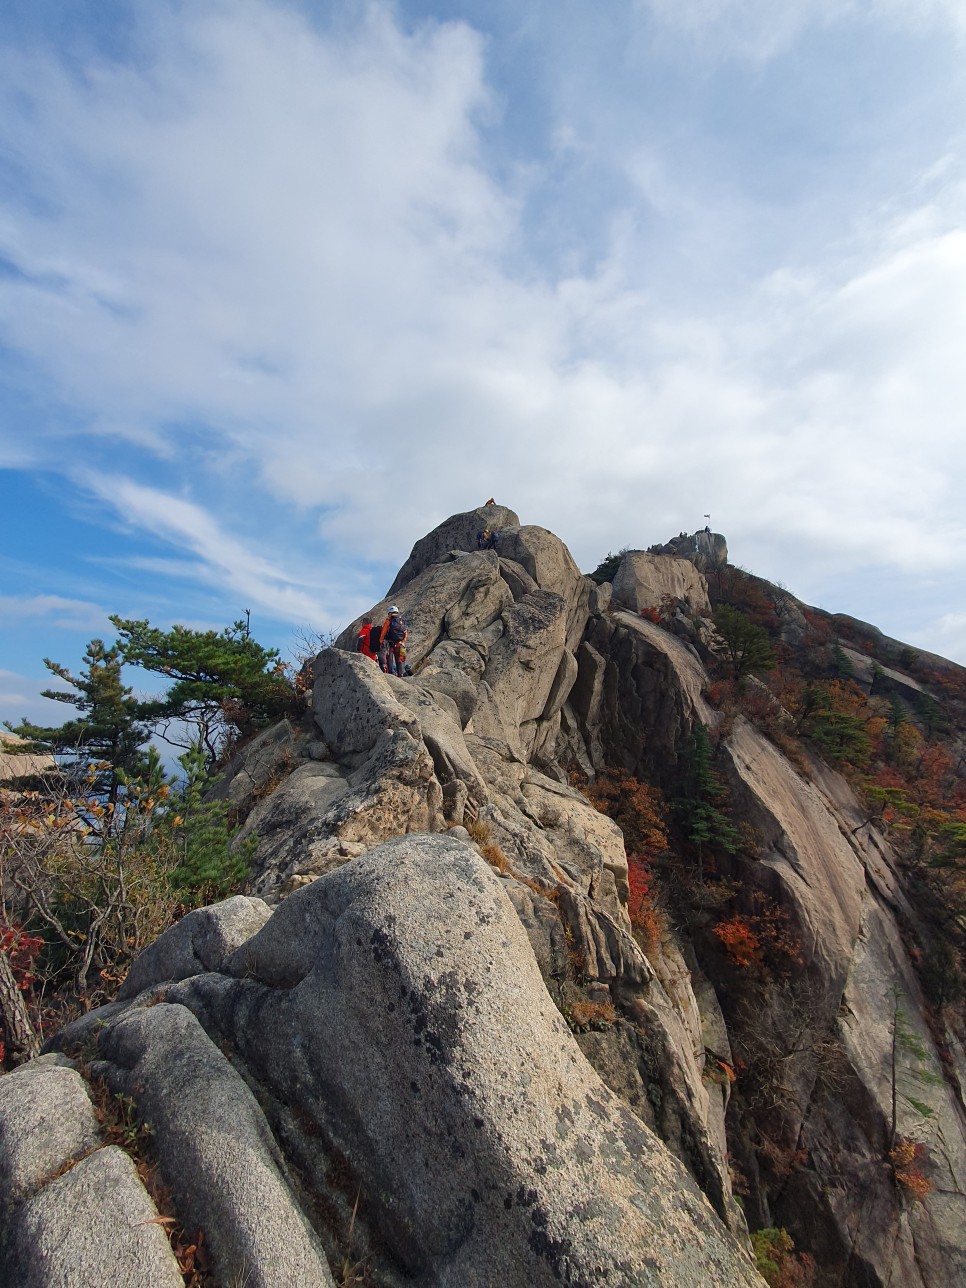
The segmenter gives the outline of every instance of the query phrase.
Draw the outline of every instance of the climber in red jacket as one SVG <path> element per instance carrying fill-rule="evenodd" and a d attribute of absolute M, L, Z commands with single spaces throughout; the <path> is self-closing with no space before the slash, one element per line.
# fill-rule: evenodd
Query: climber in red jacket
<path fill-rule="evenodd" d="M 378 651 L 378 644 L 380 636 L 380 631 L 378 627 L 374 627 L 371 618 L 365 618 L 361 625 L 357 639 L 356 650 L 374 661 L 379 662 Z"/>

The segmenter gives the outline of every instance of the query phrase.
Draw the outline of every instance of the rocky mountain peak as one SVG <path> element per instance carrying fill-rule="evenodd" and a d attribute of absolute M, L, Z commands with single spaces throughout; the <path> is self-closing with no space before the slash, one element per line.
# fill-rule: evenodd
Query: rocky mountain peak
<path fill-rule="evenodd" d="M 690 534 L 682 532 L 663 545 L 659 544 L 649 547 L 648 552 L 652 554 L 665 555 L 687 559 L 702 572 L 707 573 L 728 563 L 728 549 L 725 537 L 719 533 L 712 532 L 709 526 Z"/>
<path fill-rule="evenodd" d="M 791 735 L 780 714 L 755 722 L 772 697 L 753 676 L 730 707 L 721 700 L 714 601 L 731 576 L 724 538 L 707 531 L 623 556 L 611 583 L 583 576 L 560 538 L 496 504 L 452 516 L 418 542 L 371 619 L 397 604 L 407 625 L 407 676 L 389 675 L 356 647 L 361 617 L 316 658 L 305 717 L 264 731 L 234 759 L 222 785 L 258 846 L 247 893 L 186 916 L 139 958 L 115 1002 L 67 1026 L 40 1057 L 0 1081 L 4 1234 L 0 1263 L 26 1284 L 176 1283 L 149 1194 L 125 1150 L 104 1142 L 86 1090 L 92 1081 L 126 1097 L 153 1131 L 152 1155 L 185 1228 L 202 1229 L 221 1282 L 331 1284 L 355 1266 L 359 1282 L 386 1285 L 760 1285 L 748 1237 L 783 1236 L 783 1266 L 802 1283 L 943 1287 L 966 1277 L 966 1144 L 961 1047 L 927 1002 L 909 942 L 918 915 L 883 820 L 870 818 L 846 775 Z M 775 592 L 773 636 L 790 660 L 797 631 L 814 654 L 812 610 Z M 913 1199 L 895 1151 L 927 1149 L 936 1178 Z"/>

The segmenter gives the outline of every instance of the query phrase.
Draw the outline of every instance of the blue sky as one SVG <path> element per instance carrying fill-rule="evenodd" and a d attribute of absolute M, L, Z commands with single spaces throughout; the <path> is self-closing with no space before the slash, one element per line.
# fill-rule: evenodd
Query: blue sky
<path fill-rule="evenodd" d="M 288 654 L 299 631 L 337 629 L 380 596 L 419 535 L 491 495 L 566 540 L 584 569 L 621 546 L 645 546 L 705 522 L 727 535 L 732 560 L 833 611 L 849 611 L 914 644 L 966 662 L 966 344 L 966 2 L 958 0 L 458 0 L 363 4 L 301 0 L 5 0 L 0 30 L 0 719 L 64 717 L 39 698 L 45 655 L 75 667 L 89 638 L 111 636 L 107 613 L 221 628 L 251 609 L 254 635 Z"/>

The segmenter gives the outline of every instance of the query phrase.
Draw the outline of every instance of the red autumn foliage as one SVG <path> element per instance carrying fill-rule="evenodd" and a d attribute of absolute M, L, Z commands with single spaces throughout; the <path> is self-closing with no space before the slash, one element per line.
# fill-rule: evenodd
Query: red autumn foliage
<path fill-rule="evenodd" d="M 669 849 L 666 807 L 661 789 L 639 781 L 623 770 L 607 770 L 584 789 L 587 797 L 596 808 L 613 819 L 622 830 L 627 851 L 647 860 L 657 858 Z"/>
<path fill-rule="evenodd" d="M 40 937 L 29 935 L 20 928 L 14 927 L 0 933 L 0 950 L 8 957 L 18 988 L 23 992 L 27 992 L 35 981 L 34 967 L 38 956 L 43 946 L 43 941 Z"/>
<path fill-rule="evenodd" d="M 660 789 L 640 781 L 623 771 L 609 769 L 583 790 L 592 804 L 615 821 L 622 830 L 628 855 L 629 916 L 637 938 L 646 952 L 652 953 L 659 943 L 664 929 L 664 922 L 655 893 L 652 863 L 669 851 L 666 804 Z"/>
<path fill-rule="evenodd" d="M 733 708 L 736 701 L 736 687 L 733 680 L 719 678 L 713 680 L 705 691 L 705 697 L 710 704 L 719 710 Z"/>
<path fill-rule="evenodd" d="M 788 912 L 759 890 L 753 895 L 755 912 L 748 914 L 736 913 L 720 922 L 712 930 L 722 944 L 732 965 L 745 969 L 753 967 L 781 976 L 787 975 L 793 966 L 802 964 L 801 945 L 792 928 Z"/>
<path fill-rule="evenodd" d="M 928 1149 L 923 1143 L 904 1137 L 898 1137 L 894 1147 L 889 1153 L 889 1158 L 897 1184 L 915 1201 L 920 1201 L 935 1188 L 933 1183 L 922 1169 L 928 1162 Z"/>
<path fill-rule="evenodd" d="M 646 952 L 652 953 L 659 944 L 663 929 L 663 920 L 656 901 L 650 864 L 644 856 L 632 853 L 628 855 L 628 880 L 629 886 L 628 913 L 633 928 Z"/>
<path fill-rule="evenodd" d="M 746 967 L 762 964 L 762 948 L 760 940 L 745 917 L 737 914 L 715 925 L 713 932 L 723 944 L 732 964 L 739 967 Z"/>

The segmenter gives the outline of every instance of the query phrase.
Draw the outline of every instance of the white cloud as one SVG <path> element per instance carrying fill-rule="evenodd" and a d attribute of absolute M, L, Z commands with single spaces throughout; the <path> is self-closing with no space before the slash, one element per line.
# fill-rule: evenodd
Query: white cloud
<path fill-rule="evenodd" d="M 106 611 L 94 603 L 50 594 L 36 594 L 19 596 L 0 596 L 0 618 L 11 620 L 43 619 L 53 626 L 69 630 L 110 630 L 110 625 Z M 13 673 L 0 671 L 0 677 Z"/>
<path fill-rule="evenodd" d="M 921 624 L 918 631 L 914 630 L 910 631 L 908 637 L 910 642 L 945 657 L 958 660 L 961 664 L 966 665 L 966 612 L 944 613 L 937 620 Z"/>
<path fill-rule="evenodd" d="M 899 30 L 918 32 L 938 27 L 959 34 L 966 32 L 966 4 L 961 0 L 777 0 L 679 0 L 635 0 L 639 8 L 653 15 L 663 26 L 687 34 L 695 43 L 716 56 L 737 55 L 760 63 L 787 50 L 801 34 L 811 28 L 826 28 L 845 23 L 864 24 L 886 23 Z"/>
<path fill-rule="evenodd" d="M 197 556 L 193 574 L 209 584 L 234 591 L 251 603 L 267 609 L 279 619 L 318 621 L 326 615 L 319 598 L 310 594 L 294 575 L 277 567 L 239 539 L 224 531 L 206 510 L 192 502 L 118 476 L 108 477 L 87 475 L 85 481 L 87 487 L 128 521 Z"/>
<path fill-rule="evenodd" d="M 462 277 L 497 246 L 504 232 L 506 205 L 476 167 L 470 115 L 485 104 L 477 40 L 467 29 L 450 25 L 404 39 L 375 5 L 363 30 L 341 44 L 317 40 L 300 19 L 275 7 L 250 3 L 236 10 L 204 5 L 180 33 L 162 27 L 154 65 L 140 76 L 101 64 L 90 77 L 72 79 L 49 61 L 7 56 L 4 69 L 24 162 L 32 155 L 32 181 L 53 215 L 11 211 L 4 222 L 3 249 L 24 276 L 6 283 L 0 298 L 19 347 L 53 365 L 65 389 L 100 411 L 107 396 L 133 420 L 172 418 L 202 409 L 244 441 L 246 427 L 293 388 L 316 399 L 369 376 L 374 348 L 414 324 L 409 305 L 433 292 L 451 298 L 453 268 Z M 307 432 L 314 420 L 297 396 L 285 409 Z M 17 94 L 29 102 L 28 113 L 13 106 Z"/>
<path fill-rule="evenodd" d="M 933 156 L 884 210 L 857 199 L 835 245 L 774 243 L 771 256 L 722 265 L 712 248 L 750 242 L 786 219 L 745 194 L 712 201 L 701 174 L 682 175 L 652 122 L 617 160 L 629 192 L 597 229 L 601 248 L 594 270 L 556 277 L 533 254 L 524 229 L 525 167 L 501 185 L 486 150 L 494 112 L 481 37 L 462 24 L 426 24 L 405 35 L 386 6 L 370 5 L 356 27 L 324 36 L 284 5 L 242 1 L 155 9 L 145 56 L 136 68 L 97 61 L 76 75 L 46 55 L 9 52 L 0 61 L 0 141 L 28 170 L 30 195 L 11 193 L 0 215 L 0 247 L 20 273 L 0 280 L 0 333 L 90 417 L 91 451 L 129 448 L 124 464 L 102 462 L 72 476 L 129 525 L 171 546 L 184 574 L 266 608 L 284 621 L 327 621 L 370 588 L 263 537 L 258 518 L 272 500 L 299 517 L 315 510 L 326 558 L 403 560 L 411 543 L 447 514 L 494 495 L 565 537 L 586 567 L 620 543 L 645 544 L 699 523 L 709 508 L 740 563 L 781 546 L 794 563 L 779 575 L 893 564 L 910 569 L 961 564 L 966 263 L 960 155 Z M 716 39 L 724 29 L 764 55 L 786 47 L 804 25 L 885 13 L 890 5 L 712 0 L 649 1 L 663 22 Z M 176 496 L 134 465 L 137 451 L 182 467 L 186 489 Z M 662 259 L 689 260 L 709 269 L 689 292 L 662 278 Z M 247 475 L 235 496 L 222 499 L 215 483 L 225 462 Z M 653 241 L 643 226 L 655 211 L 681 241 Z M 585 140 L 562 123 L 558 152 L 586 155 Z M 963 7 L 935 3 L 915 11 L 957 22 Z M 74 458 L 38 433 L 36 453 Z M 136 566 L 171 573 L 170 560 Z"/>

